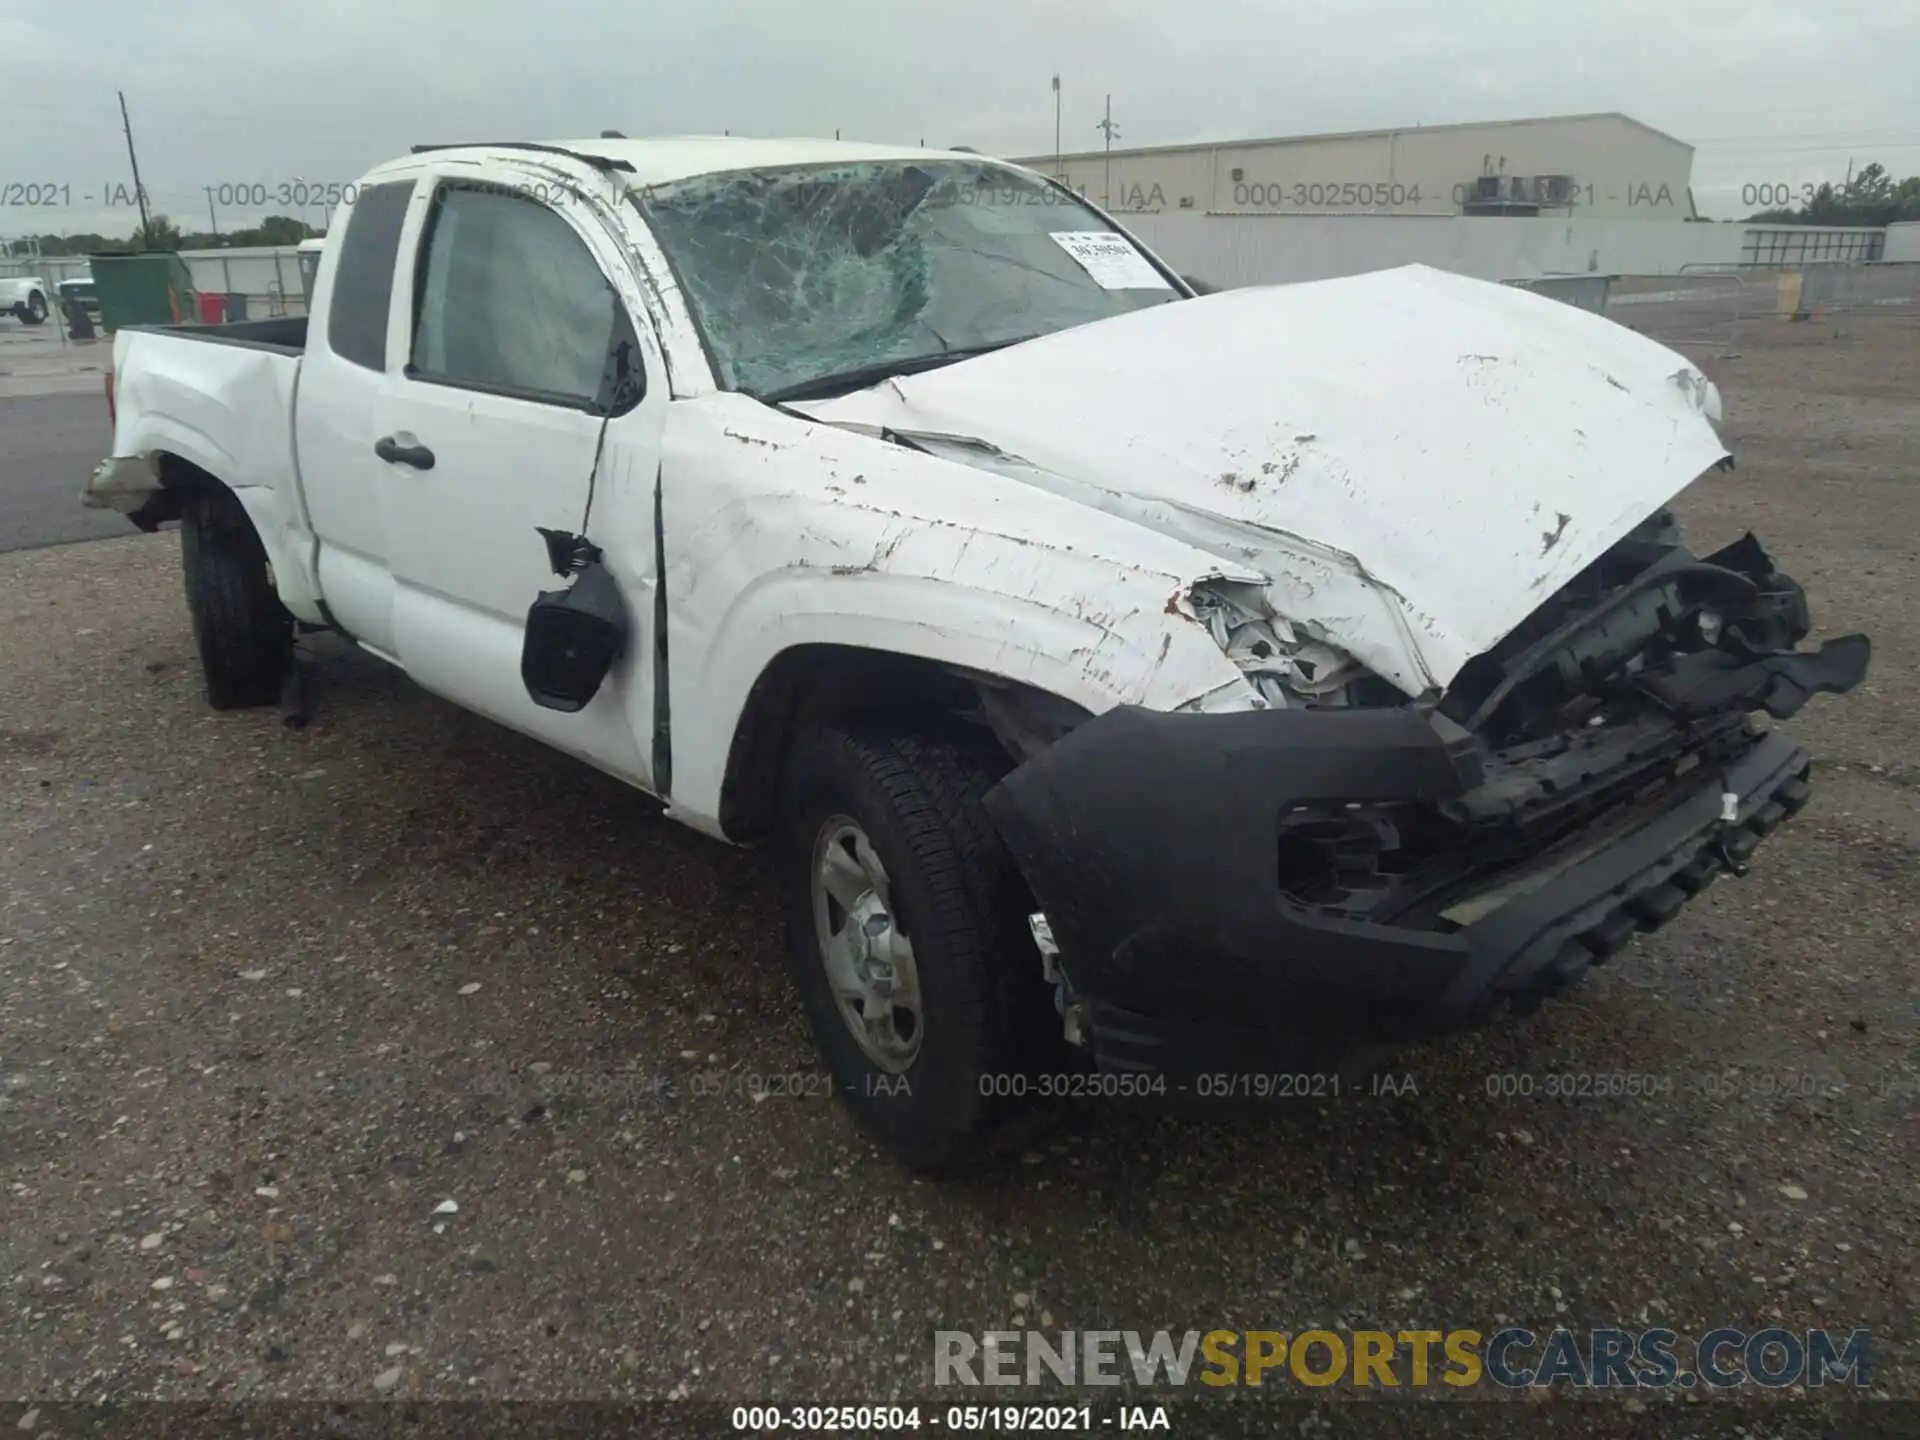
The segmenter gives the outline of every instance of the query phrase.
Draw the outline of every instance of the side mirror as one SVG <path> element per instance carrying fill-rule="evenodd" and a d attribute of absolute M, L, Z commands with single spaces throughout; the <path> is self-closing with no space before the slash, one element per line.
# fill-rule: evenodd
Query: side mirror
<path fill-rule="evenodd" d="M 578 712 L 590 702 L 624 649 L 628 634 L 628 617 L 616 583 L 602 562 L 595 558 L 580 565 L 573 585 L 566 590 L 541 592 L 528 613 L 520 673 L 530 697 L 541 707 L 567 713 Z"/>

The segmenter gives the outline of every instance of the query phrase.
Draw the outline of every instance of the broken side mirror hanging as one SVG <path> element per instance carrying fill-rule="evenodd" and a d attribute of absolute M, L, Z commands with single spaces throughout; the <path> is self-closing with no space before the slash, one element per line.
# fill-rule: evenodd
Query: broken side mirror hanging
<path fill-rule="evenodd" d="M 575 577 L 571 588 L 539 593 L 527 616 L 520 674 L 530 697 L 542 707 L 568 713 L 580 711 L 591 701 L 625 647 L 629 627 L 626 611 L 615 580 L 602 562 L 600 551 L 580 536 L 541 529 L 556 573 Z"/>

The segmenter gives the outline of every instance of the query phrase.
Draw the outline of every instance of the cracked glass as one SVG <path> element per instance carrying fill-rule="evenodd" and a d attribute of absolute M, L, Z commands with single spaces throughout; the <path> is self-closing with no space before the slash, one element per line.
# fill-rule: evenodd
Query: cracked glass
<path fill-rule="evenodd" d="M 721 386 L 769 398 L 847 380 L 845 388 L 1180 298 L 1161 272 L 1087 205 L 1044 179 L 989 162 L 896 160 L 754 169 L 699 176 L 649 188 L 637 201 L 671 263 L 714 360 Z"/>

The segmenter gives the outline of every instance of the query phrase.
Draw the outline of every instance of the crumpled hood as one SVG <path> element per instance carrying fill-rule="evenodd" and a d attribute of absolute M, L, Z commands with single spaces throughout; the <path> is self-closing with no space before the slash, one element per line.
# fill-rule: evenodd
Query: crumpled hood
<path fill-rule="evenodd" d="M 1712 427 L 1719 394 L 1683 356 L 1603 318 L 1516 289 L 1415 266 L 1337 280 L 1231 291 L 1116 317 L 800 409 L 823 421 L 985 441 L 1002 452 L 990 465 L 1186 538 L 1267 576 L 1273 608 L 1304 630 L 1339 645 L 1411 695 L 1448 684 L 1466 661 L 1492 647 L 1567 581 L 1726 453 Z"/>

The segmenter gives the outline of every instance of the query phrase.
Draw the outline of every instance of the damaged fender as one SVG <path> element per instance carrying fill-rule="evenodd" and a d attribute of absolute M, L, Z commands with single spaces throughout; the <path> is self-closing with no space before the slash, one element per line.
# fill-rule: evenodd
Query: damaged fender
<path fill-rule="evenodd" d="M 130 373 L 121 369 L 113 450 L 87 483 L 81 499 L 89 507 L 115 509 L 131 516 L 162 488 L 156 461 L 161 454 L 177 456 L 227 485 L 240 501 L 265 546 L 281 601 L 297 618 L 319 624 L 321 595 L 312 568 L 313 537 L 297 483 L 287 429 L 299 363 L 297 356 L 252 347 L 207 344 L 153 347 L 151 363 Z"/>
<path fill-rule="evenodd" d="M 1211 696 L 1214 704 L 1257 704 L 1242 675 L 1193 616 L 1185 594 L 1201 577 L 1259 578 L 1239 564 L 1137 525 L 1036 490 L 1020 481 L 967 471 L 915 450 L 769 410 L 746 397 L 718 394 L 675 405 L 666 434 L 662 527 L 670 563 L 666 600 L 676 717 L 673 726 L 675 815 L 713 831 L 731 740 L 756 681 L 781 652 L 806 644 L 832 644 L 930 660 L 1034 687 L 1098 714 L 1122 703 L 1167 710 Z"/>

